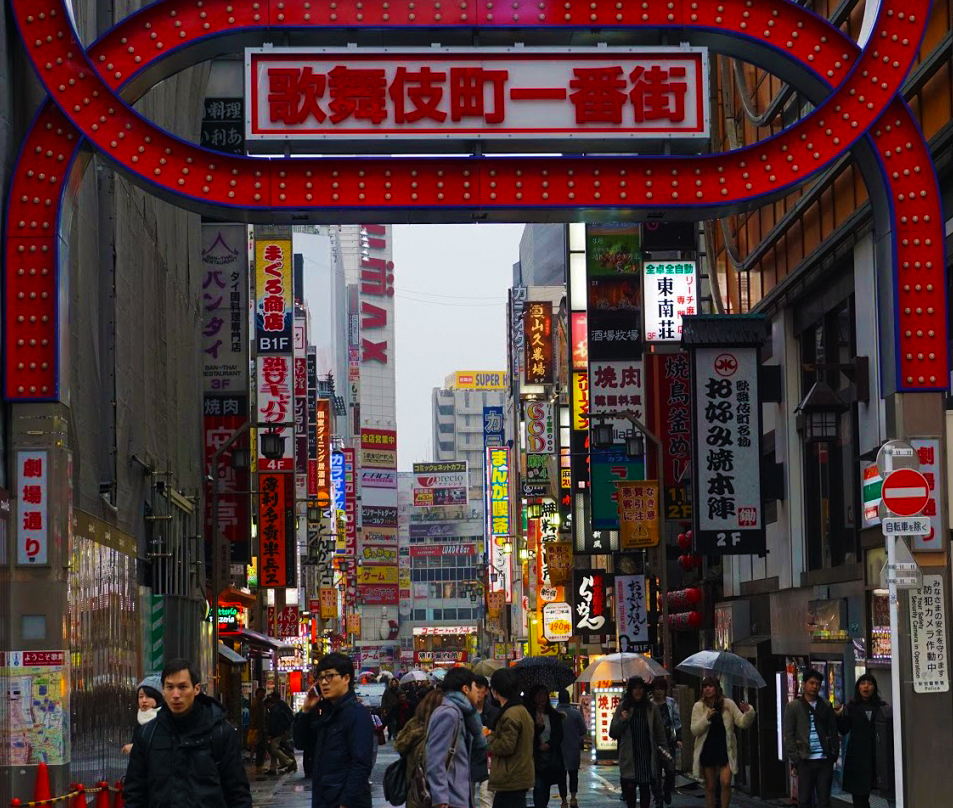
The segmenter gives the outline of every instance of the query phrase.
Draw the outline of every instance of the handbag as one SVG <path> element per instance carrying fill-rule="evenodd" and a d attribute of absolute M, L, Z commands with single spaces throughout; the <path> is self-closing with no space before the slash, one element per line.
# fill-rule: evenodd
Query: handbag
<path fill-rule="evenodd" d="M 657 745 L 657 758 L 662 769 L 668 774 L 674 774 L 676 770 L 676 765 L 674 757 L 668 749 L 661 745 Z"/>
<path fill-rule="evenodd" d="M 416 766 L 413 778 L 413 784 L 416 796 L 416 801 L 420 808 L 433 808 L 433 802 L 426 775 L 425 754 L 423 758 Z M 448 753 L 445 766 L 447 773 L 450 769 L 456 752 L 460 732 L 459 727 L 460 721 L 456 720 L 453 743 Z"/>
<path fill-rule="evenodd" d="M 405 756 L 401 756 L 385 768 L 383 779 L 383 791 L 385 799 L 393 806 L 401 806 L 407 802 L 408 788 Z"/>

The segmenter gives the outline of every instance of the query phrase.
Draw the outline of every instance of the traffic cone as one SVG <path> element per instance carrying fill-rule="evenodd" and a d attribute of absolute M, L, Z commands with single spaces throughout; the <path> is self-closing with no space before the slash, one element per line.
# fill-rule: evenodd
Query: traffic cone
<path fill-rule="evenodd" d="M 98 785 L 100 790 L 97 792 L 95 801 L 94 808 L 110 808 L 110 795 L 108 783 L 105 781 L 101 781 Z"/>
<path fill-rule="evenodd" d="M 44 762 L 38 763 L 33 800 L 35 802 L 47 800 L 51 799 L 51 791 L 47 764 Z"/>
<path fill-rule="evenodd" d="M 74 785 L 72 790 L 77 791 L 71 802 L 71 808 L 87 808 L 87 804 L 85 796 L 85 791 L 84 787 L 81 783 Z"/>
<path fill-rule="evenodd" d="M 124 808 L 123 785 L 121 780 L 116 782 L 115 788 L 116 790 L 112 808 Z"/>

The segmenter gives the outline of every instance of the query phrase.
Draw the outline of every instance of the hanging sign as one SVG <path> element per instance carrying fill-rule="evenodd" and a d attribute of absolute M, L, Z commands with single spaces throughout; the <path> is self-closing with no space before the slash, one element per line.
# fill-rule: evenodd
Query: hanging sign
<path fill-rule="evenodd" d="M 647 398 L 650 403 L 647 408 L 651 422 L 649 426 L 661 440 L 663 454 L 662 469 L 664 482 L 663 491 L 664 514 L 667 519 L 675 521 L 692 520 L 692 504 L 688 489 L 692 456 L 692 417 L 690 357 L 686 352 L 666 354 L 650 354 L 646 356 Z M 654 468 L 656 446 L 646 447 L 649 454 L 648 467 Z"/>
<path fill-rule="evenodd" d="M 530 385 L 551 384 L 553 380 L 553 360 L 552 303 L 547 301 L 528 301 L 524 307 L 524 329 L 527 358 L 525 374 L 525 384 Z"/>
<path fill-rule="evenodd" d="M 526 450 L 528 454 L 552 455 L 555 451 L 555 433 L 553 419 L 553 406 L 551 402 L 545 401 L 526 401 L 524 407 L 526 438 Z"/>
<path fill-rule="evenodd" d="M 942 524 L 942 512 L 944 485 L 941 462 L 940 441 L 936 438 L 926 438 L 922 439 L 911 439 L 910 443 L 917 453 L 921 475 L 926 479 L 929 489 L 929 498 L 922 511 L 922 515 L 930 518 L 934 526 Z M 912 540 L 911 549 L 916 552 L 942 551 L 942 547 L 935 526 L 926 536 L 917 536 Z"/>
<path fill-rule="evenodd" d="M 696 446 L 695 471 L 695 549 L 697 553 L 714 555 L 743 554 L 759 555 L 765 553 L 765 537 L 761 498 L 760 462 L 760 407 L 758 395 L 758 349 L 754 347 L 725 347 L 697 348 L 693 352 Z"/>
<path fill-rule="evenodd" d="M 942 575 L 924 575 L 922 588 L 910 590 L 909 600 L 912 671 L 915 693 L 937 693 L 950 691 L 949 669 L 944 597 Z"/>
<path fill-rule="evenodd" d="M 648 650 L 649 644 L 646 583 L 644 575 L 616 575 L 614 591 L 615 599 L 615 611 L 619 635 L 619 652 L 639 653 Z"/>
<path fill-rule="evenodd" d="M 620 549 L 624 550 L 656 546 L 659 541 L 659 502 L 658 481 L 621 481 L 616 484 L 616 489 L 620 527 Z"/>
<path fill-rule="evenodd" d="M 574 634 L 583 635 L 615 635 L 615 624 L 611 617 L 608 602 L 608 590 L 612 585 L 612 575 L 597 569 L 576 569 L 573 574 L 574 612 Z"/>
<path fill-rule="evenodd" d="M 697 310 L 696 289 L 696 263 L 692 261 L 674 261 L 670 262 L 643 262 L 643 277 L 645 330 L 645 340 L 652 342 L 676 342 L 682 339 L 682 316 L 695 314 Z"/>

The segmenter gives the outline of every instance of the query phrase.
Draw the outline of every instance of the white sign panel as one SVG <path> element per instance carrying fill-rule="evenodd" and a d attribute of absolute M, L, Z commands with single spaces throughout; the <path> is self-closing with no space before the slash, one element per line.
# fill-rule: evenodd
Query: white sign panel
<path fill-rule="evenodd" d="M 927 481 L 929 488 L 929 500 L 922 512 L 923 516 L 931 517 L 936 525 L 942 524 L 941 514 L 943 497 L 942 456 L 940 452 L 940 441 L 934 437 L 927 439 L 911 439 L 910 443 L 916 451 L 919 462 L 919 469 Z M 943 547 L 936 532 L 932 530 L 925 535 L 918 535 L 913 539 L 911 549 L 916 552 L 942 551 Z"/>
<path fill-rule="evenodd" d="M 645 423 L 644 404 L 644 375 L 643 360 L 639 359 L 629 360 L 589 360 L 589 410 L 591 414 L 617 412 L 621 410 L 630 410 L 639 421 Z M 621 443 L 634 432 L 631 422 L 626 418 L 611 418 L 601 422 L 613 425 L 613 442 Z M 601 423 L 598 419 L 593 423 Z"/>
<path fill-rule="evenodd" d="M 693 351 L 696 440 L 696 507 L 698 526 L 694 539 L 696 553 L 715 555 L 764 553 L 765 547 L 760 478 L 760 418 L 758 394 L 758 349 L 727 347 L 700 348 Z"/>
<path fill-rule="evenodd" d="M 351 143 L 355 140 L 375 141 L 489 139 L 500 141 L 586 141 L 612 139 L 709 138 L 708 67 L 707 50 L 692 48 L 483 48 L 267 48 L 246 50 L 246 136 L 249 141 L 302 140 Z"/>
<path fill-rule="evenodd" d="M 911 536 L 931 536 L 933 533 L 930 517 L 892 517 L 883 519 L 881 524 L 883 534 L 886 536 L 892 535 Z"/>
<path fill-rule="evenodd" d="M 47 450 L 17 452 L 17 522 L 16 526 L 17 544 L 17 564 L 39 566 L 48 564 L 49 511 L 48 468 L 49 460 Z"/>
<path fill-rule="evenodd" d="M 644 315 L 645 325 L 644 331 L 646 342 L 680 342 L 682 335 L 682 316 L 698 314 L 696 291 L 696 263 L 692 261 L 673 261 L 669 262 L 643 262 Z"/>
<path fill-rule="evenodd" d="M 635 653 L 647 650 L 649 639 L 648 628 L 646 584 L 644 575 L 616 575 L 614 591 L 619 640 L 619 650 L 624 653 L 629 652 Z"/>
<path fill-rule="evenodd" d="M 551 602 L 543 606 L 543 634 L 545 639 L 550 642 L 565 642 L 572 638 L 573 630 L 573 615 L 572 608 L 567 602 Z"/>
<path fill-rule="evenodd" d="M 910 590 L 911 651 L 914 689 L 916 693 L 936 693 L 949 691 L 949 675 L 943 586 L 941 575 L 924 575 L 922 588 Z"/>

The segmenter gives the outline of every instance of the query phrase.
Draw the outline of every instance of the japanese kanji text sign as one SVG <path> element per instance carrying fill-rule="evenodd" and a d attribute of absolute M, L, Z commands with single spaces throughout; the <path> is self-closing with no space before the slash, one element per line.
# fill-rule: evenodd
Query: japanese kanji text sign
<path fill-rule="evenodd" d="M 682 316 L 696 314 L 698 307 L 696 296 L 696 263 L 692 261 L 671 261 L 667 262 L 644 262 L 643 267 L 643 305 L 645 321 L 644 338 L 650 342 L 678 342 L 682 337 Z"/>
<path fill-rule="evenodd" d="M 937 693 L 949 691 L 949 662 L 946 641 L 947 634 L 942 575 L 924 575 L 922 588 L 910 590 L 910 626 L 913 685 L 915 693 Z"/>
<path fill-rule="evenodd" d="M 656 546 L 659 541 L 659 493 L 657 481 L 621 481 L 616 484 L 616 489 L 620 529 L 620 546 L 622 550 Z"/>
<path fill-rule="evenodd" d="M 294 417 L 293 382 L 293 356 L 289 355 L 268 355 L 257 357 L 257 403 L 256 408 L 257 422 L 261 428 L 266 428 L 271 424 L 290 423 Z M 273 460 L 266 458 L 259 452 L 259 470 L 274 471 L 293 471 L 293 429 L 276 427 L 276 431 L 284 438 L 284 453 L 282 458 Z"/>
<path fill-rule="evenodd" d="M 248 382 L 247 291 L 248 287 L 247 228 L 243 225 L 220 225 L 204 224 L 202 228 L 202 288 L 201 321 L 203 344 L 203 373 L 205 393 L 247 395 Z"/>
<path fill-rule="evenodd" d="M 647 589 L 644 575 L 617 575 L 615 579 L 615 607 L 619 638 L 619 651 L 637 653 L 648 649 L 649 639 L 647 606 Z"/>
<path fill-rule="evenodd" d="M 689 354 L 682 352 L 670 354 L 646 354 L 646 366 L 649 427 L 661 439 L 663 452 L 664 506 L 665 518 L 673 520 L 691 520 L 692 506 L 687 484 L 692 456 L 691 375 Z M 654 468 L 655 445 L 646 448 L 650 455 L 647 467 Z"/>
<path fill-rule="evenodd" d="M 260 585 L 263 589 L 290 586 L 291 577 L 288 572 L 287 557 L 288 532 L 287 527 L 287 515 L 294 510 L 287 507 L 287 496 L 286 487 L 290 485 L 290 475 L 282 474 L 263 473 L 259 476 L 260 564 L 261 572 Z"/>
<path fill-rule="evenodd" d="M 909 440 L 918 455 L 920 471 L 927 481 L 929 488 L 929 499 L 922 512 L 923 515 L 932 518 L 934 528 L 927 536 L 914 536 L 911 542 L 911 549 L 916 552 L 941 551 L 942 547 L 936 528 L 937 525 L 943 524 L 942 517 L 943 496 L 942 457 L 939 438 L 919 438 Z"/>
<path fill-rule="evenodd" d="M 553 383 L 553 360 L 552 305 L 549 301 L 528 301 L 524 307 L 524 335 L 526 346 L 525 382 L 529 385 L 548 384 Z"/>
<path fill-rule="evenodd" d="M 490 535 L 505 537 L 511 535 L 510 489 L 510 451 L 508 447 L 494 447 L 487 450 L 487 494 L 489 502 L 488 510 L 490 526 Z"/>
<path fill-rule="evenodd" d="M 575 569 L 573 576 L 574 620 L 574 635 L 615 635 L 615 624 L 611 617 L 608 599 L 608 590 L 613 584 L 613 575 L 597 569 Z"/>
<path fill-rule="evenodd" d="M 387 140 L 388 144 L 407 142 L 488 139 L 499 149 L 502 143 L 518 143 L 521 151 L 530 142 L 561 141 L 584 150 L 586 141 L 612 139 L 704 138 L 708 137 L 707 51 L 685 47 L 665 50 L 638 48 L 480 48 L 379 49 L 271 48 L 246 50 L 247 139 L 261 141 L 290 139 L 346 143 Z"/>
<path fill-rule="evenodd" d="M 255 252 L 256 298 L 255 314 L 257 354 L 292 354 L 293 345 L 292 262 L 292 247 L 290 238 L 273 238 L 261 235 L 256 228 Z"/>
<path fill-rule="evenodd" d="M 762 554 L 765 550 L 765 534 L 762 515 L 760 468 L 760 404 L 758 396 L 758 348 L 725 346 L 695 349 L 693 353 L 695 416 L 695 551 L 702 554 Z"/>
<path fill-rule="evenodd" d="M 610 414 L 625 410 L 630 410 L 639 421 L 645 423 L 643 360 L 631 357 L 625 360 L 598 360 L 590 358 L 589 369 L 589 392 L 590 410 L 591 414 Z M 613 418 L 596 419 L 595 424 L 611 424 L 613 429 L 613 442 L 622 444 L 626 437 L 632 435 L 634 431 L 631 421 L 625 416 Z"/>
<path fill-rule="evenodd" d="M 18 499 L 16 533 L 17 537 L 17 564 L 36 566 L 48 564 L 49 514 L 48 468 L 49 460 L 48 452 L 44 450 L 17 451 L 17 489 Z"/>

